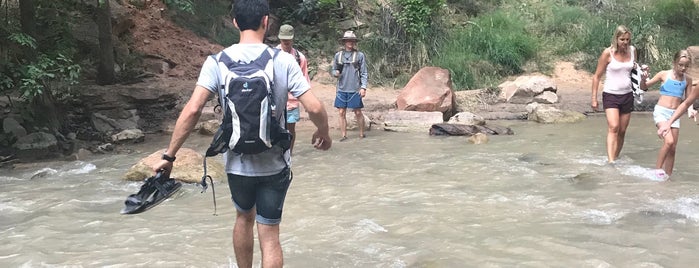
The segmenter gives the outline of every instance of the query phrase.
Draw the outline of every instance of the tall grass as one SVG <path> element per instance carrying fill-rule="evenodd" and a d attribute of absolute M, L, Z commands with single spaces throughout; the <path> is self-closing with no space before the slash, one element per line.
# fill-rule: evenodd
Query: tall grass
<path fill-rule="evenodd" d="M 493 86 L 501 77 L 523 72 L 524 63 L 536 56 L 538 45 L 537 39 L 527 32 L 524 26 L 524 22 L 515 14 L 504 11 L 497 11 L 477 17 L 467 28 L 453 30 L 446 41 L 440 45 L 438 52 L 432 59 L 432 64 L 450 70 L 455 88 L 460 89 L 470 89 Z"/>
<path fill-rule="evenodd" d="M 470 20 L 483 29 L 474 26 L 464 29 L 453 29 L 450 34 L 451 40 L 442 46 L 441 56 L 432 60 L 434 64 L 451 70 L 455 84 L 459 88 L 474 88 L 494 85 L 508 75 L 518 73 L 523 60 L 535 60 L 540 71 L 550 62 L 561 60 L 574 61 L 579 68 L 594 72 L 597 63 L 597 59 L 604 48 L 609 46 L 615 29 L 619 25 L 626 25 L 633 33 L 632 44 L 637 47 L 639 61 L 654 65 L 654 69 L 669 68 L 672 54 L 678 50 L 691 45 L 699 45 L 699 34 L 695 34 L 699 26 L 699 13 L 697 5 L 690 0 L 589 1 L 572 1 L 550 0 L 528 1 L 512 1 L 504 0 L 499 11 L 486 13 Z M 515 27 L 500 27 L 503 25 L 512 25 Z M 511 60 L 505 62 L 500 56 Z M 504 23 L 489 23 L 488 21 Z"/>

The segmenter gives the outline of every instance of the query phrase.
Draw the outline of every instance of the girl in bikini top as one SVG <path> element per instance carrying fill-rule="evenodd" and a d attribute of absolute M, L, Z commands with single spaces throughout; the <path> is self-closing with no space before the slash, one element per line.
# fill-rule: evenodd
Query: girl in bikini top
<path fill-rule="evenodd" d="M 683 99 L 684 95 L 687 84 L 686 79 L 683 74 L 682 82 L 671 78 L 671 73 L 668 73 L 668 77 L 666 78 L 664 83 L 660 87 L 660 95 L 675 97 Z"/>

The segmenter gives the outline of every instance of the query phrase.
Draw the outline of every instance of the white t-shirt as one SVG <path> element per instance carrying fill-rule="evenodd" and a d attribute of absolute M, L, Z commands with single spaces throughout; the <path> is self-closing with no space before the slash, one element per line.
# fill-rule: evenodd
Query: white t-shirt
<path fill-rule="evenodd" d="M 274 147 L 259 154 L 247 154 L 243 155 L 231 152 L 224 154 L 227 173 L 245 176 L 266 176 L 278 174 L 287 166 L 291 164 L 289 151 L 283 152 L 279 146 Z M 288 93 L 297 98 L 310 89 L 309 85 L 294 57 L 287 53 L 278 53 L 274 59 L 274 98 L 276 105 L 275 114 L 280 115 L 280 125 L 286 122 L 284 115 Z M 202 67 L 197 83 L 217 95 L 221 83 L 221 77 L 215 57 L 208 57 Z M 259 57 L 269 46 L 262 44 L 235 44 L 223 50 L 233 61 L 251 62 Z"/>

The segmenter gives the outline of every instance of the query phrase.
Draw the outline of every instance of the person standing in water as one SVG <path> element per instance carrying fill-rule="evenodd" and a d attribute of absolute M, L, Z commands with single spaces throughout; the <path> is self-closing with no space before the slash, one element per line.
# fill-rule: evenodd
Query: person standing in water
<path fill-rule="evenodd" d="M 661 81 L 660 92 L 660 96 L 653 112 L 653 117 L 659 137 L 663 140 L 663 144 L 659 151 L 655 166 L 654 175 L 658 180 L 665 180 L 669 178 L 672 173 L 674 165 L 680 126 L 679 118 L 686 112 L 693 109 L 692 105 L 697 97 L 698 90 L 692 90 L 692 78 L 687 75 L 686 72 L 691 63 L 691 57 L 687 50 L 680 50 L 674 55 L 673 60 L 672 69 L 658 72 L 653 78 L 647 81 L 641 79 L 641 88 L 645 90 L 646 88 L 655 84 Z"/>
<path fill-rule="evenodd" d="M 368 77 L 365 54 L 357 50 L 357 37 L 353 31 L 346 31 L 341 39 L 343 44 L 343 50 L 336 53 L 333 58 L 332 69 L 333 76 L 338 77 L 337 92 L 334 107 L 338 108 L 339 114 L 339 121 L 342 138 L 339 141 L 343 141 L 347 139 L 347 125 L 346 114 L 347 108 L 353 109 L 359 129 L 359 137 L 364 138 L 365 123 L 364 116 L 362 112 L 363 104 L 362 100 L 365 96 L 366 92 Z"/>
<path fill-rule="evenodd" d="M 592 93 L 591 106 L 594 111 L 597 111 L 598 105 L 597 95 L 599 90 L 600 80 L 603 74 L 605 75 L 602 100 L 607 121 L 607 133 L 606 142 L 608 163 L 614 163 L 618 158 L 623 147 L 626 131 L 629 124 L 634 105 L 634 97 L 632 91 L 630 73 L 636 58 L 636 51 L 634 47 L 630 45 L 631 39 L 631 33 L 627 27 L 620 25 L 616 29 L 611 42 L 611 46 L 604 49 L 599 57 L 597 67 L 592 79 Z"/>
<path fill-rule="evenodd" d="M 304 54 L 302 53 L 293 46 L 294 42 L 294 29 L 292 25 L 285 24 L 280 27 L 278 37 L 281 43 L 276 47 L 292 55 L 296 60 L 300 67 L 303 75 L 310 86 L 310 79 L 308 73 L 308 61 Z M 290 151 L 293 152 L 296 136 L 295 125 L 300 119 L 300 114 L 299 101 L 289 92 L 286 108 L 287 110 L 287 120 L 286 125 L 288 130 L 292 136 Z"/>
<path fill-rule="evenodd" d="M 287 92 L 291 92 L 301 103 L 309 114 L 309 118 L 317 128 L 312 137 L 315 149 L 327 150 L 332 146 L 325 107 L 310 90 L 310 86 L 303 76 L 299 67 L 292 56 L 274 49 L 263 43 L 268 26 L 270 10 L 267 0 L 236 0 L 231 11 L 232 22 L 240 32 L 240 41 L 228 47 L 214 57 L 208 56 L 202 67 L 192 95 L 178 117 L 171 139 L 162 160 L 152 167 L 154 171 L 163 171 L 167 177 L 172 170 L 176 154 L 196 125 L 208 100 L 217 93 L 219 88 L 226 83 L 219 66 L 226 66 L 217 59 L 226 58 L 230 62 L 235 62 L 245 65 L 255 64 L 256 59 L 271 57 L 264 70 L 274 74 L 268 78 L 273 79 L 272 97 L 278 105 L 273 113 L 282 128 L 285 121 L 283 110 L 286 105 Z M 254 229 L 257 228 L 262 267 L 283 267 L 283 254 L 279 238 L 284 201 L 292 179 L 290 168 L 290 152 L 276 145 L 269 149 L 257 154 L 243 154 L 230 150 L 224 154 L 225 165 L 231 197 L 236 209 L 232 238 L 237 267 L 253 267 L 253 257 L 255 240 Z"/>

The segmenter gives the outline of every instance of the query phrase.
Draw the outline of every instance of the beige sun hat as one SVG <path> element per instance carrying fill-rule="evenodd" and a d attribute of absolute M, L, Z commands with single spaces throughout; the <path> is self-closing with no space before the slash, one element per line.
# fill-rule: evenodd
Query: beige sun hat
<path fill-rule="evenodd" d="M 357 41 L 357 37 L 354 32 L 355 31 L 345 31 L 341 40 L 352 40 Z"/>
<path fill-rule="evenodd" d="M 285 24 L 281 26 L 279 31 L 278 38 L 281 40 L 292 40 L 294 37 L 294 30 L 293 26 L 286 24 Z"/>

